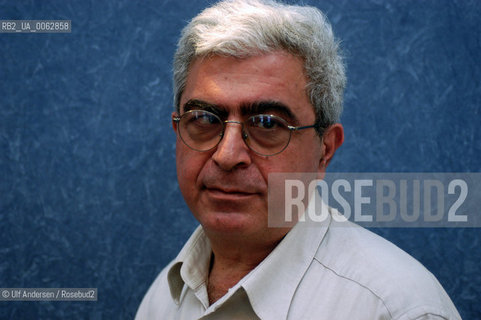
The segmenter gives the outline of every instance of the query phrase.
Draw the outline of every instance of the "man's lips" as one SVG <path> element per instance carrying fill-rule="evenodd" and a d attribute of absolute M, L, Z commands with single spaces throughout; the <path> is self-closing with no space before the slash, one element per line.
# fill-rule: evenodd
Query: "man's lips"
<path fill-rule="evenodd" d="M 245 200 L 248 198 L 261 195 L 261 192 L 257 192 L 257 188 L 247 187 L 228 186 L 210 185 L 204 185 L 204 189 L 209 197 L 213 199 L 224 200 Z"/>
<path fill-rule="evenodd" d="M 267 195 L 267 186 L 261 178 L 256 177 L 251 177 L 247 173 L 242 175 L 238 172 L 235 174 L 228 175 L 216 174 L 211 174 L 203 176 L 201 180 L 200 188 L 212 197 L 234 197 L 241 198 L 239 197 L 263 196 Z"/>
<path fill-rule="evenodd" d="M 247 196 L 257 194 L 257 192 L 251 192 L 246 190 L 234 189 L 223 188 L 213 187 L 205 187 L 206 190 L 213 193 L 223 194 L 230 195 Z"/>

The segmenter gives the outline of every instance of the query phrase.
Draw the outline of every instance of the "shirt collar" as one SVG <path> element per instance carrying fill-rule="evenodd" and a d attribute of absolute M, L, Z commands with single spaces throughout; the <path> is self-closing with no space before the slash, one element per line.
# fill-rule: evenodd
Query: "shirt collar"
<path fill-rule="evenodd" d="M 168 275 L 168 281 L 170 290 L 172 297 L 177 304 L 179 304 L 183 288 L 185 283 L 190 288 L 195 291 L 203 284 L 205 284 L 208 275 L 211 251 L 211 247 L 209 241 L 200 225 L 194 232 L 177 256 L 169 270 Z"/>

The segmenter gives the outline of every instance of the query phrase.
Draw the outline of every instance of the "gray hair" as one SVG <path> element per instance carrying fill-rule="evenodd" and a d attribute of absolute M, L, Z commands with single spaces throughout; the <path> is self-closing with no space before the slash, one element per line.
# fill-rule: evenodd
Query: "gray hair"
<path fill-rule="evenodd" d="M 269 0 L 224 0 L 200 13 L 183 29 L 174 58 L 174 104 L 178 113 L 180 109 L 180 99 L 186 85 L 190 65 L 196 58 L 211 55 L 231 56 L 241 58 L 264 54 L 278 50 L 283 50 L 304 59 L 304 68 L 308 83 L 306 89 L 315 111 L 319 134 L 325 128 L 338 121 L 342 112 L 343 96 L 346 80 L 343 62 L 339 52 L 339 47 L 334 37 L 331 26 L 322 12 L 316 8 L 286 5 Z"/>

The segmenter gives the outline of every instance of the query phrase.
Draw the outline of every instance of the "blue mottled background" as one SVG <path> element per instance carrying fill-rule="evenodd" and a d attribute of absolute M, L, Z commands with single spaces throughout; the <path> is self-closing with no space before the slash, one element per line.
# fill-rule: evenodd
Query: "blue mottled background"
<path fill-rule="evenodd" d="M 67 19 L 72 21 L 72 34 L 0 34 L 0 287 L 98 287 L 98 302 L 0 302 L 0 319 L 132 319 L 143 295 L 161 268 L 174 257 L 196 225 L 183 202 L 177 186 L 174 161 L 174 135 L 170 127 L 171 93 L 171 62 L 177 37 L 185 23 L 211 1 L 42 1 L 0 1 L 0 19 Z M 325 11 L 342 43 L 348 66 L 349 83 L 346 94 L 343 122 L 346 130 L 346 141 L 331 166 L 331 171 L 386 171 L 481 172 L 481 166 L 481 26 L 481 2 L 476 0 L 451 1 L 331 0 L 327 1 L 305 1 Z M 464 319 L 481 319 L 480 229 L 379 229 L 375 230 L 417 258 L 437 276 L 457 306 Z"/>

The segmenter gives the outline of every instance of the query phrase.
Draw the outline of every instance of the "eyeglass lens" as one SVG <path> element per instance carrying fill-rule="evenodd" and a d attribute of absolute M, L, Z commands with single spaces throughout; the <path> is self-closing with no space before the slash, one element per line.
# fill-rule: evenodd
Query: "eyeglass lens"
<path fill-rule="evenodd" d="M 256 115 L 249 118 L 242 127 L 246 136 L 244 139 L 249 148 L 255 152 L 266 156 L 276 154 L 284 150 L 289 143 L 291 132 L 286 122 L 281 118 L 271 115 Z M 185 113 L 180 117 L 179 126 L 179 133 L 181 138 L 187 146 L 198 151 L 207 151 L 215 147 L 221 141 L 226 124 L 216 115 L 207 111 L 197 110 L 193 110 Z"/>

